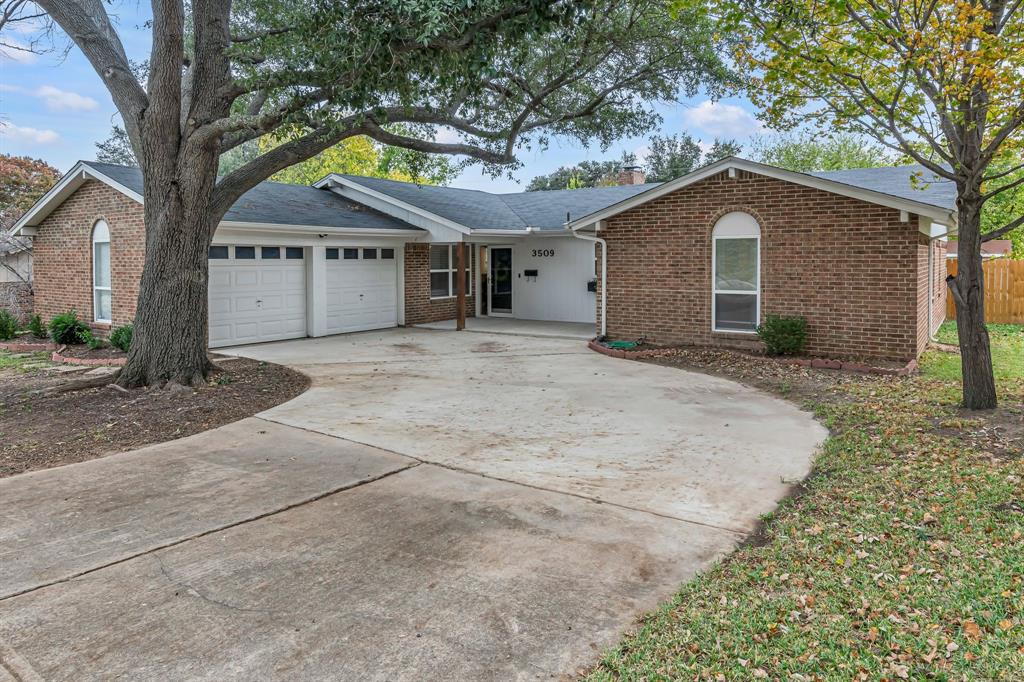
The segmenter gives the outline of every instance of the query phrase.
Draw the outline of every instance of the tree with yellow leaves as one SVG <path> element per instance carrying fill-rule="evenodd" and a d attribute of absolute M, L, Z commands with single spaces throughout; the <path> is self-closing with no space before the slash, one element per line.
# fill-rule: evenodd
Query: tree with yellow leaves
<path fill-rule="evenodd" d="M 963 372 L 963 405 L 973 409 L 993 408 L 997 402 L 984 309 L 981 242 L 1005 236 L 1024 225 L 1024 215 L 1010 216 L 1005 223 L 982 233 L 981 218 L 984 205 L 1024 184 L 1024 166 L 1020 153 L 1024 138 L 1024 5 L 1018 0 L 726 0 L 725 27 L 737 40 L 737 62 L 749 71 L 749 94 L 773 127 L 786 128 L 809 124 L 844 132 L 866 134 L 924 166 L 920 181 L 936 178 L 954 182 L 957 190 L 955 221 L 960 243 L 958 274 L 947 281 L 956 304 Z"/>

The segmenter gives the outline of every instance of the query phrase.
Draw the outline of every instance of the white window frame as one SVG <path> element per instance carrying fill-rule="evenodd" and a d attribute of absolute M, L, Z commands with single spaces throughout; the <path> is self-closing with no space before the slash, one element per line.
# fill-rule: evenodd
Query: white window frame
<path fill-rule="evenodd" d="M 96 249 L 98 244 L 106 244 L 108 253 L 107 262 L 107 280 L 112 285 L 112 279 L 110 270 L 112 258 L 110 233 L 109 226 L 104 219 L 100 219 L 94 223 L 91 235 L 91 268 L 93 312 L 94 321 L 100 323 L 112 323 L 112 286 L 97 286 L 96 281 Z M 111 319 L 106 319 L 99 317 L 99 292 L 106 292 L 110 295 L 111 309 Z"/>
<path fill-rule="evenodd" d="M 724 215 L 716 222 L 712 232 L 711 277 L 711 326 L 714 333 L 722 333 L 756 335 L 756 330 L 719 329 L 717 323 L 717 294 L 749 295 L 755 296 L 755 327 L 760 324 L 761 314 L 761 227 L 753 216 L 744 212 L 736 211 Z M 756 246 L 756 286 L 754 291 L 726 290 L 717 288 L 717 241 L 729 239 L 754 239 Z"/>
<path fill-rule="evenodd" d="M 429 249 L 448 247 L 448 268 L 434 269 L 430 267 L 430 254 L 428 249 L 428 286 L 430 290 L 430 300 L 443 300 L 457 297 L 457 289 L 455 285 L 457 270 L 457 265 L 454 247 L 458 244 L 430 244 Z M 448 295 L 434 296 L 430 282 L 432 274 L 448 272 Z M 473 250 L 467 242 L 466 247 L 466 271 L 468 275 L 467 296 L 472 295 L 473 279 Z"/>

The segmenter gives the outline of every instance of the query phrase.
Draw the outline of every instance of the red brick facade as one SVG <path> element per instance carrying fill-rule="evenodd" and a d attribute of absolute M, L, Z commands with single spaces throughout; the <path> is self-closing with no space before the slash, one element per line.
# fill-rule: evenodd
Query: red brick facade
<path fill-rule="evenodd" d="M 808 352 L 819 356 L 907 360 L 919 355 L 927 341 L 927 310 L 928 244 L 919 231 L 917 215 L 901 222 L 900 211 L 748 172 L 738 172 L 734 179 L 724 172 L 612 217 L 601 235 L 608 243 L 608 335 L 613 338 L 645 338 L 652 342 L 760 348 L 755 335 L 711 331 L 712 230 L 718 218 L 733 210 L 751 213 L 761 228 L 761 318 L 768 314 L 802 316 L 808 320 Z M 944 305 L 944 286 L 934 299 L 934 306 Z"/>
<path fill-rule="evenodd" d="M 457 313 L 455 297 L 431 299 L 430 292 L 429 243 L 407 243 L 405 247 L 404 280 L 405 310 L 405 325 L 413 325 L 454 319 Z M 466 317 L 473 317 L 475 313 L 474 297 L 467 294 L 466 309 Z M 469 247 L 466 254 L 470 253 Z"/>
<path fill-rule="evenodd" d="M 33 242 L 34 260 L 35 311 L 45 322 L 58 313 L 75 310 L 81 318 L 90 323 L 94 320 L 92 286 L 92 229 L 100 218 L 107 222 L 110 231 L 112 316 L 114 326 L 130 322 L 134 316 L 145 252 L 145 232 L 142 206 L 123 194 L 98 181 L 87 181 L 43 221 Z M 94 325 L 101 329 L 108 325 Z"/>

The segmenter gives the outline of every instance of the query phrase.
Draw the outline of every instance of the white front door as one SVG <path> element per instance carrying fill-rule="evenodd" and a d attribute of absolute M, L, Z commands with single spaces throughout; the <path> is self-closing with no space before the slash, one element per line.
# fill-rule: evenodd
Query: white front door
<path fill-rule="evenodd" d="M 209 347 L 216 347 L 306 337 L 306 301 L 305 253 L 303 247 L 233 245 L 229 246 L 214 245 L 210 248 L 209 273 Z"/>
<path fill-rule="evenodd" d="M 394 327 L 398 325 L 398 284 L 396 252 L 394 248 L 364 247 L 326 248 L 326 330 L 328 334 L 334 334 Z"/>

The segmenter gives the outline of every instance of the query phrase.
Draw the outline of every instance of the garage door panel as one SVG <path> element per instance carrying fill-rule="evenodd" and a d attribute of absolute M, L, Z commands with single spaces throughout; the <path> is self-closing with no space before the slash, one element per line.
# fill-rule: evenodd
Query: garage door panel
<path fill-rule="evenodd" d="M 398 322 L 397 289 L 397 261 L 393 259 L 351 260 L 328 261 L 326 276 L 326 295 L 327 309 L 326 326 L 328 333 L 341 333 L 384 328 L 396 326 Z"/>
<path fill-rule="evenodd" d="M 210 261 L 209 332 L 210 345 L 214 347 L 304 337 L 306 333 L 305 288 L 305 264 L 304 260 L 282 261 L 277 259 L 240 261 L 225 259 Z"/>

